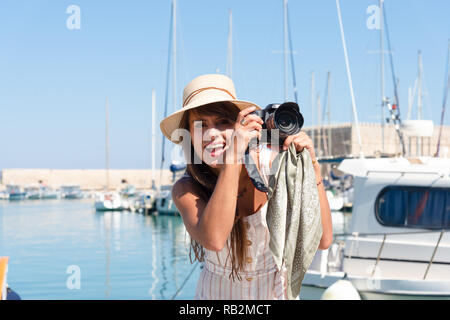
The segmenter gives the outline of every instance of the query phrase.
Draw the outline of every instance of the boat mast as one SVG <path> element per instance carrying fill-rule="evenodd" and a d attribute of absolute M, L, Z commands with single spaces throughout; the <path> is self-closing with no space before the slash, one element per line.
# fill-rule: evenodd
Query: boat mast
<path fill-rule="evenodd" d="M 312 123 L 311 138 L 313 143 L 315 146 L 315 130 L 314 126 L 315 122 L 314 116 L 315 112 L 315 75 L 314 71 L 312 71 L 311 76 L 311 94 L 310 92 L 311 100 L 311 113 L 312 111 L 311 118 Z"/>
<path fill-rule="evenodd" d="M 284 58 L 284 101 L 286 102 L 288 98 L 287 87 L 288 78 L 287 65 L 288 61 L 287 63 L 288 56 L 287 58 L 288 51 L 287 47 L 288 43 L 287 36 L 287 0 L 283 0 L 283 14 L 284 12 L 283 19 L 283 34 Z"/>
<path fill-rule="evenodd" d="M 406 156 L 406 153 L 402 131 L 400 129 L 401 124 L 400 109 L 399 104 L 400 104 L 398 92 L 398 80 L 396 77 L 394 65 L 391 45 L 387 20 L 386 15 L 385 7 L 383 7 L 381 13 L 383 16 L 384 25 L 386 32 L 386 37 L 388 48 L 390 65 L 394 90 L 394 103 L 391 103 L 387 97 L 385 97 L 385 104 L 388 108 L 389 111 L 388 116 L 389 114 L 388 122 L 393 123 L 399 139 L 402 151 L 402 156 Z"/>
<path fill-rule="evenodd" d="M 379 6 L 380 14 L 379 12 L 380 30 L 380 55 L 381 77 L 381 118 L 382 152 L 383 154 L 385 151 L 385 115 L 384 111 L 385 103 L 385 93 L 384 70 L 384 54 L 383 31 L 383 4 L 384 0 L 379 0 Z"/>
<path fill-rule="evenodd" d="M 228 77 L 232 78 L 232 12 L 230 9 L 229 14 L 229 25 L 228 36 L 227 61 L 226 72 L 228 76 Z"/>
<path fill-rule="evenodd" d="M 423 100 L 422 81 L 422 55 L 420 49 L 418 52 L 418 98 L 417 102 L 418 112 L 418 120 L 421 120 L 422 118 L 422 108 Z"/>
<path fill-rule="evenodd" d="M 339 22 L 344 53 L 346 65 L 347 74 L 350 90 L 352 105 L 353 114 L 354 118 L 357 137 L 358 140 L 360 157 L 363 158 L 364 156 L 362 150 L 362 145 L 360 132 L 358 119 L 354 94 L 351 75 L 346 45 L 344 31 L 342 21 L 341 13 L 340 9 L 339 0 L 336 0 L 337 9 Z"/>
<path fill-rule="evenodd" d="M 167 75 L 166 82 L 165 100 L 164 113 L 164 118 L 167 117 L 168 106 L 169 92 L 170 69 L 171 62 L 172 40 L 173 30 L 175 25 L 174 23 L 175 11 L 175 7 L 174 0 L 171 7 L 171 16 L 169 36 L 168 55 L 166 74 Z M 163 183 L 162 182 L 162 177 L 165 160 L 165 143 L 166 139 L 162 133 L 162 145 L 161 158 L 160 173 L 159 184 Z"/>
<path fill-rule="evenodd" d="M 442 107 L 441 116 L 440 126 L 438 138 L 437 149 L 435 155 L 435 157 L 439 157 L 440 148 L 440 144 L 442 132 L 444 118 L 447 98 L 450 86 L 450 41 L 449 39 L 448 44 L 447 60 L 446 71 L 444 81 L 444 90 Z"/>
<path fill-rule="evenodd" d="M 322 135 L 323 146 L 324 150 L 324 154 L 330 156 L 332 155 L 331 148 L 331 138 L 330 117 L 330 101 L 329 103 L 330 97 L 330 71 L 327 71 L 327 79 L 326 88 L 324 96 L 323 113 L 323 119 L 325 122 L 325 116 L 327 117 L 328 127 L 326 137 Z M 322 133 L 322 128 L 321 131 Z"/>
<path fill-rule="evenodd" d="M 155 91 L 156 90 L 152 89 L 152 139 L 151 161 L 151 177 L 152 189 L 154 189 L 156 185 L 155 182 L 155 158 L 156 154 L 155 150 L 156 144 L 156 130 L 155 123 L 156 117 L 155 106 L 156 100 L 155 95 Z"/>
<path fill-rule="evenodd" d="M 105 110 L 105 158 L 106 178 L 106 190 L 109 190 L 109 182 L 110 184 L 109 177 L 109 152 L 110 148 L 109 143 L 109 132 L 108 119 L 109 115 L 108 104 L 108 97 L 106 97 Z"/>
<path fill-rule="evenodd" d="M 294 101 L 298 104 L 297 85 L 296 80 L 295 69 L 294 58 L 294 54 L 292 42 L 291 30 L 289 16 L 289 12 L 287 4 L 287 0 L 286 3 L 286 14 L 287 28 L 289 44 L 289 51 L 291 63 L 291 66 L 293 81 Z"/>
<path fill-rule="evenodd" d="M 173 0 L 173 7 L 174 5 L 173 12 L 173 39 L 172 37 L 173 43 L 173 94 L 173 112 L 177 111 L 176 110 L 177 102 L 177 77 L 176 70 L 177 72 L 176 57 L 176 0 Z"/>
<path fill-rule="evenodd" d="M 317 93 L 317 97 L 316 101 L 317 105 L 317 113 L 318 117 L 317 121 L 318 125 L 318 141 L 317 145 L 318 149 L 318 156 L 322 156 L 323 154 L 323 149 L 321 146 L 322 135 L 321 120 L 321 106 L 320 95 L 318 91 Z"/>
<path fill-rule="evenodd" d="M 418 91 L 417 104 L 418 110 L 417 119 L 420 120 L 422 119 L 422 109 L 423 101 L 422 80 L 422 55 L 420 49 L 418 52 Z M 416 140 L 416 154 L 422 156 L 421 149 L 422 151 L 423 137 L 417 137 Z"/>

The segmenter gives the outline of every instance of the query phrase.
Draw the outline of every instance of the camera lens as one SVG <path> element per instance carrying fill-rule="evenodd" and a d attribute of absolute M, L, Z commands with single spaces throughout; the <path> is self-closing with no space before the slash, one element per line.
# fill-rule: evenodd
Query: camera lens
<path fill-rule="evenodd" d="M 295 134 L 299 132 L 303 124 L 303 118 L 292 103 L 285 103 L 280 106 L 275 113 L 275 122 L 277 127 L 280 131 L 280 135 L 291 135 Z"/>
<path fill-rule="evenodd" d="M 282 112 L 277 118 L 277 123 L 280 129 L 286 132 L 289 132 L 295 129 L 296 126 L 297 128 L 297 123 L 296 118 L 287 112 Z"/>

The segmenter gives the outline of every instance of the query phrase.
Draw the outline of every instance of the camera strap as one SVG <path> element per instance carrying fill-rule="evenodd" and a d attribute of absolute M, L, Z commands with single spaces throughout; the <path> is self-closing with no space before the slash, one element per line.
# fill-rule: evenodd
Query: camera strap
<path fill-rule="evenodd" d="M 263 178 L 262 178 L 257 166 L 250 154 L 249 151 L 249 147 L 248 145 L 244 155 L 244 165 L 251 180 L 256 189 L 257 189 L 262 192 L 267 192 L 269 191 L 268 186 L 265 185 Z"/>

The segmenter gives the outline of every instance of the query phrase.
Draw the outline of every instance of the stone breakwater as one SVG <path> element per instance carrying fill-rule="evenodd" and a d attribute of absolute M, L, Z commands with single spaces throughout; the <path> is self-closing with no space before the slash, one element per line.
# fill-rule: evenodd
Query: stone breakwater
<path fill-rule="evenodd" d="M 71 184 L 78 185 L 85 190 L 101 190 L 107 185 L 107 171 L 103 169 L 4 169 L 0 171 L 0 184 L 4 185 L 11 184 L 15 184 L 23 186 L 40 183 L 56 188 L 62 185 L 67 185 Z M 133 185 L 137 188 L 142 189 L 147 189 L 151 187 L 153 174 L 152 170 L 138 169 L 111 169 L 109 172 L 109 188 L 115 189 L 123 186 L 124 182 Z M 155 170 L 154 177 L 156 185 L 171 183 L 172 177 L 172 173 L 168 170 L 159 170 Z"/>

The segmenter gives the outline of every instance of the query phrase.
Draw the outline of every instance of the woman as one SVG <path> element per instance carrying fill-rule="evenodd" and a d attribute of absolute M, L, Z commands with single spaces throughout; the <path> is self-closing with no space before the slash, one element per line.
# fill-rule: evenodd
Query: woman
<path fill-rule="evenodd" d="M 187 161 L 186 175 L 175 183 L 172 190 L 172 198 L 182 217 L 186 228 L 191 238 L 191 248 L 197 260 L 204 262 L 204 267 L 200 276 L 196 292 L 196 299 L 287 299 L 285 269 L 277 269 L 268 246 L 270 236 L 265 220 L 268 198 L 266 193 L 260 191 L 254 187 L 242 162 L 244 153 L 252 138 L 261 138 L 263 120 L 250 112 L 260 108 L 252 103 L 236 99 L 232 80 L 222 75 L 206 75 L 196 78 L 187 85 L 184 91 L 183 108 L 161 122 L 161 130 L 172 142 L 181 143 L 180 139 L 174 136 L 174 132 L 180 129 L 183 136 L 183 147 Z M 323 233 L 318 249 L 327 249 L 332 242 L 332 228 L 330 212 L 312 142 L 304 132 L 286 138 L 283 147 L 284 151 L 292 142 L 298 152 L 307 147 L 313 160 L 320 202 Z M 272 161 L 279 151 L 274 149 L 269 145 L 262 145 L 251 149 L 250 153 L 267 184 Z"/>

